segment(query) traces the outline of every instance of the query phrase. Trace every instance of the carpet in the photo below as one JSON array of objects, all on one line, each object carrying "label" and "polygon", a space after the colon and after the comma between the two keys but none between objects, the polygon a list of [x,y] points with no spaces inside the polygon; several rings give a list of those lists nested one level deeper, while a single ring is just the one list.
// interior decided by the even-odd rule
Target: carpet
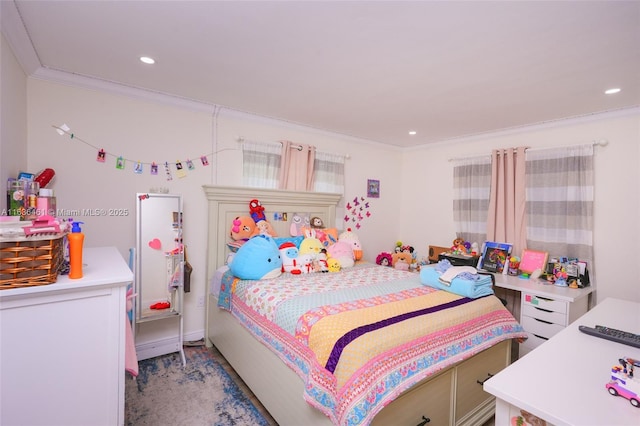
[{"label": "carpet", "polygon": [[253,402],[259,403],[233,371],[226,371],[231,368],[215,349],[209,349],[204,346],[185,347],[186,366],[182,366],[181,356],[177,353],[164,355],[139,362],[139,376],[134,380],[128,374],[125,383],[125,424],[133,426],[144,425],[160,426],[165,425],[192,425],[233,426],[256,425],[270,426],[275,423],[265,411],[263,415]]}]

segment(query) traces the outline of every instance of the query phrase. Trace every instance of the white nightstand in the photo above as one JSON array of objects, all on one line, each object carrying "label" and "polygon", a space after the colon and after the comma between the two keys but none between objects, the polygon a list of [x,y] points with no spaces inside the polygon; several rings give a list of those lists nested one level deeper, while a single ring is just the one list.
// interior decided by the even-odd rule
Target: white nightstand
[{"label": "white nightstand", "polygon": [[590,294],[596,289],[592,286],[576,289],[546,284],[541,280],[522,279],[518,277],[499,274],[495,274],[495,286],[520,292],[520,316],[519,321],[530,337],[519,347],[519,356],[522,357],[562,330],[590,309]]}]

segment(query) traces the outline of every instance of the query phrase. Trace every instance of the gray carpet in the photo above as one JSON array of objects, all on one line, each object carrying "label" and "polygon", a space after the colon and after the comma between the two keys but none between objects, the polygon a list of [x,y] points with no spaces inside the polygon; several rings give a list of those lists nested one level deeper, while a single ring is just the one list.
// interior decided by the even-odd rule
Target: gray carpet
[{"label": "gray carpet", "polygon": [[125,424],[134,426],[141,425],[161,426],[166,425],[204,425],[228,426],[261,425],[267,426],[276,424],[216,350],[201,346],[185,347],[187,363],[183,368],[179,353],[165,355],[139,362],[139,375],[135,380],[127,375],[125,389]]}]

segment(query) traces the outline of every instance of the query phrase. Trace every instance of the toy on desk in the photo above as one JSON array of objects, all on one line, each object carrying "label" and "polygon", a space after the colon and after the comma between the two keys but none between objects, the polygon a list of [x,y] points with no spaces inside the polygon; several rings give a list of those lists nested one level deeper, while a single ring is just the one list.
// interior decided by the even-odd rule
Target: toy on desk
[{"label": "toy on desk", "polygon": [[612,396],[621,396],[629,400],[632,405],[637,408],[640,408],[640,380],[634,376],[634,367],[640,367],[640,361],[629,358],[619,358],[619,365],[614,365],[611,370],[611,381],[604,386]]}]

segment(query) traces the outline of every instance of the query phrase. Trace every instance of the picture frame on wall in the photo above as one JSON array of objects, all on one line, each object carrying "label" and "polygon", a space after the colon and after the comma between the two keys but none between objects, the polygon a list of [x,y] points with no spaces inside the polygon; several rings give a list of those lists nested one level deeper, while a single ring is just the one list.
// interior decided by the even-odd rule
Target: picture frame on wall
[{"label": "picture frame on wall", "polygon": [[378,180],[368,179],[367,184],[367,197],[372,198],[379,198],[380,196],[380,181]]},{"label": "picture frame on wall", "polygon": [[483,245],[477,268],[486,271],[495,273],[506,274],[508,269],[508,262],[512,249],[512,245],[508,243],[495,242],[491,241],[487,241]]}]

